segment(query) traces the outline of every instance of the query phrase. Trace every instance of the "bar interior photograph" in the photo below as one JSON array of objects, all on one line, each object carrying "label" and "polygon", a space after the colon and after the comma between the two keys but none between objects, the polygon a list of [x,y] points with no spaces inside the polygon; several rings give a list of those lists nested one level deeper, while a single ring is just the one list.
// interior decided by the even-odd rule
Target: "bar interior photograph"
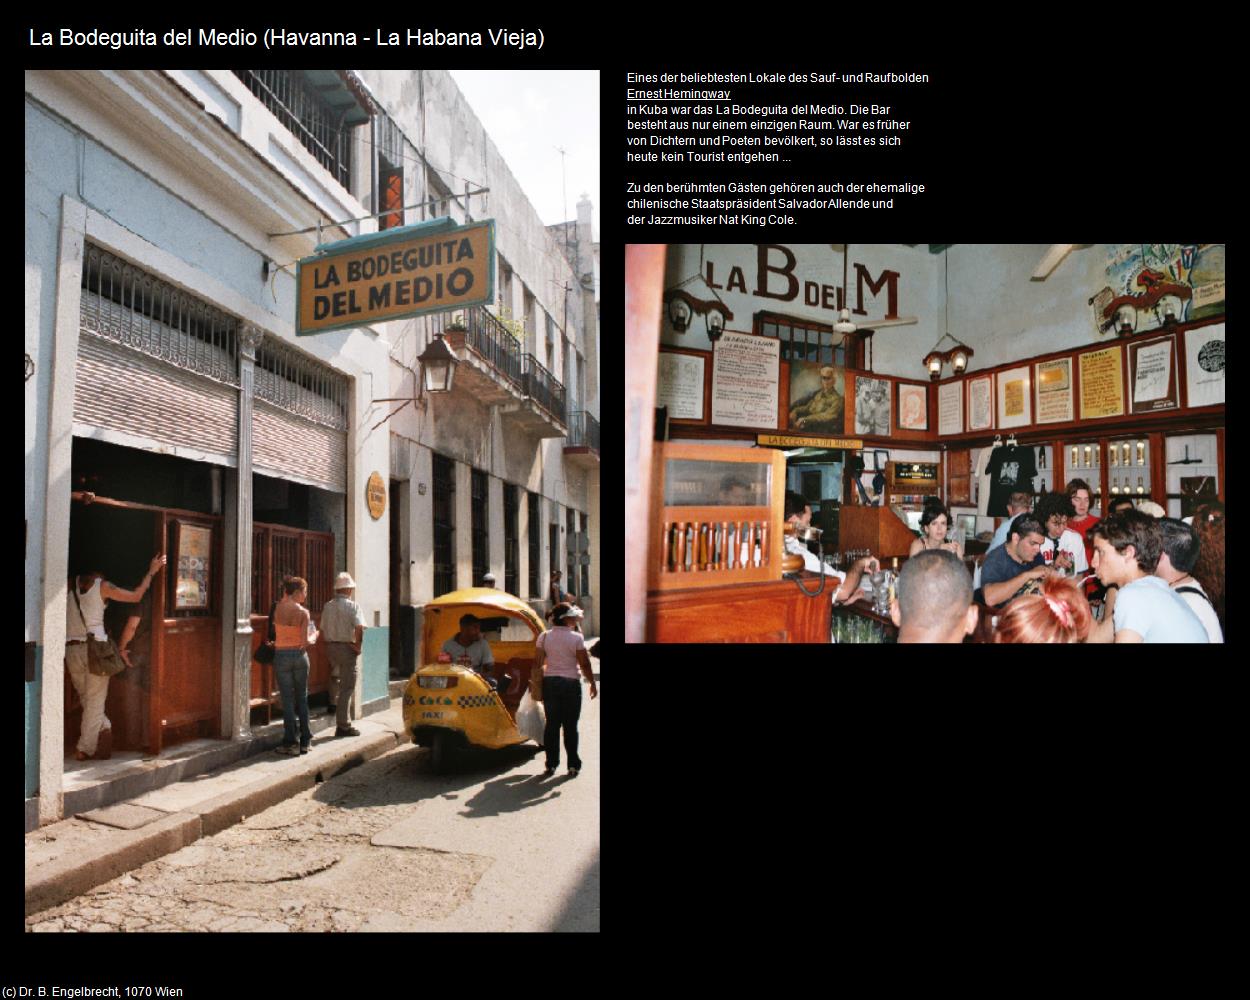
[{"label": "bar interior photograph", "polygon": [[915,643],[1224,642],[1225,362],[1225,244],[760,244],[627,244],[625,440],[626,641],[641,643]]}]

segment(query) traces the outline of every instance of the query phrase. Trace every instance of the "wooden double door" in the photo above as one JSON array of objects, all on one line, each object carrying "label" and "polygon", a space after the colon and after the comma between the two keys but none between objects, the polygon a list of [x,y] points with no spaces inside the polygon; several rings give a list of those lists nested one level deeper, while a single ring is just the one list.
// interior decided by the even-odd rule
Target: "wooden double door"
[{"label": "wooden double door", "polygon": [[[320,627],[321,609],[333,597],[334,561],[334,534],[291,528],[279,525],[254,523],[253,530],[252,593],[253,599],[251,622],[253,630],[252,647],[253,653],[267,635],[271,605],[282,596],[282,580],[287,576],[299,576],[308,582],[307,607],[314,622]],[[273,707],[282,705],[272,664],[260,664],[253,657],[249,706],[269,721]],[[310,666],[308,689],[310,696],[329,691],[330,668],[323,643],[319,642],[308,650]]]}]

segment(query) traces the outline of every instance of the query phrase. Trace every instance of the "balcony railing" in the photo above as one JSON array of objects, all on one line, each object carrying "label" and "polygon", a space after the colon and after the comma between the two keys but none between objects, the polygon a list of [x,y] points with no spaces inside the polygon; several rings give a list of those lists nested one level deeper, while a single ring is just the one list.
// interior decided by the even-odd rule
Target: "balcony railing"
[{"label": "balcony railing", "polygon": [[344,188],[350,184],[350,128],[344,124],[342,114],[326,104],[300,73],[294,70],[237,70],[233,71],[279,120],[334,177]]},{"label": "balcony railing", "polygon": [[[465,310],[460,316],[466,328],[465,339],[466,345],[493,367],[506,379],[520,389],[523,379],[522,351],[519,343],[499,321],[481,305]],[[447,324],[456,313],[440,313],[432,316],[435,333],[445,333]]]},{"label": "balcony railing", "polygon": [[560,424],[566,424],[566,391],[564,386],[543,366],[532,355],[527,354],[523,356],[523,391],[533,402],[544,410]]},{"label": "balcony railing", "polygon": [[588,447],[597,453],[600,452],[600,425],[590,412],[584,411],[575,411],[570,414],[568,423],[569,433],[565,443],[565,447]]}]

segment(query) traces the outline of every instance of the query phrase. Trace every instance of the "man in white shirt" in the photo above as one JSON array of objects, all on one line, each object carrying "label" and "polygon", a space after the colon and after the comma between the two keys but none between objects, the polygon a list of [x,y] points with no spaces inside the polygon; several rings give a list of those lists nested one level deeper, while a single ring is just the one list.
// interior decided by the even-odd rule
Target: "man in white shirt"
[{"label": "man in white shirt", "polygon": [[1210,643],[1223,643],[1224,639],[1218,617],[1209,598],[1200,584],[1190,573],[1198,558],[1200,550],[1200,541],[1195,529],[1179,520],[1163,516],[1159,521],[1162,537],[1162,548],[1155,574],[1166,582],[1172,590],[1184,599],[1206,629]]},{"label": "man in white shirt", "polygon": [[1078,533],[1067,529],[1067,521],[1076,515],[1075,509],[1067,494],[1052,492],[1041,496],[1035,505],[1033,513],[1046,529],[1047,536],[1043,543],[1040,551],[1046,565],[1077,574],[1083,573],[1089,566],[1085,551],[1084,541]]},{"label": "man in white shirt", "polygon": [[[825,566],[825,575],[837,580],[840,585],[833,599],[833,604],[844,603],[853,599],[858,592],[861,579],[865,572],[876,572],[879,568],[879,561],[874,557],[869,556],[856,561],[845,574]],[[812,512],[804,497],[797,492],[787,491],[785,497],[785,509],[786,523],[795,525],[799,532],[810,526]],[[818,574],[821,570],[821,563],[817,556],[809,551],[805,543],[798,538],[796,534],[784,534],[784,549],[789,554],[800,555],[804,560],[804,569]]]}]

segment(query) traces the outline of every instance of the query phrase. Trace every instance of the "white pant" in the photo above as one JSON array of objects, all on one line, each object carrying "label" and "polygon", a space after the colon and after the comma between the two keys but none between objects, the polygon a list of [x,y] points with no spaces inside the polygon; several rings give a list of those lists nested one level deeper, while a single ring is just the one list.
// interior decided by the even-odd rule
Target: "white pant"
[{"label": "white pant", "polygon": [[77,744],[77,749],[88,756],[93,756],[96,752],[99,733],[104,729],[111,729],[111,724],[104,712],[110,677],[89,673],[87,643],[66,644],[66,665],[72,682],[82,705],[82,716],[80,737]]}]

